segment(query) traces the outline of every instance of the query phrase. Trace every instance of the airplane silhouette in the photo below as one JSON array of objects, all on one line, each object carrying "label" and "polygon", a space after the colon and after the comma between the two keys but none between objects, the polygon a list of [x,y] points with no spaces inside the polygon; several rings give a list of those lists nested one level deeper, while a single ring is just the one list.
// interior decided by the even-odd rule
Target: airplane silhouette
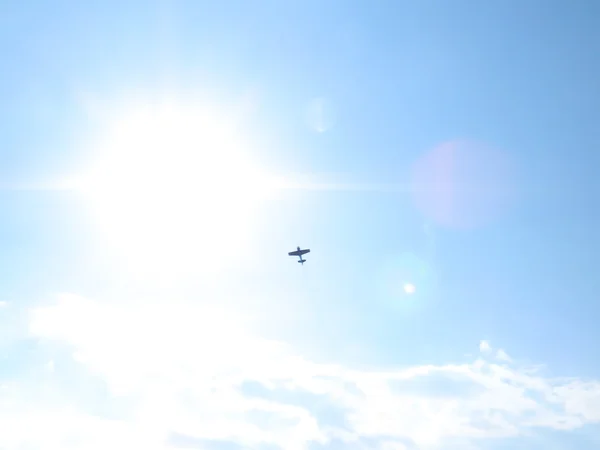
[{"label": "airplane silhouette", "polygon": [[297,261],[303,265],[306,260],[302,258],[302,254],[303,255],[310,252],[310,249],[306,249],[302,250],[301,249],[300,247],[297,247],[297,250],[288,253],[289,256],[297,256],[299,257],[299,261]]}]

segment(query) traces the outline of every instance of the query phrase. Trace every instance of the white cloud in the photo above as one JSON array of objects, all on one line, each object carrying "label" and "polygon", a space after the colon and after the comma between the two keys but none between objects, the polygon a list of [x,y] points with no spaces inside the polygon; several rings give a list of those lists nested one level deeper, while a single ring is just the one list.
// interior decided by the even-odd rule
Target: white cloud
[{"label": "white cloud", "polygon": [[510,357],[504,350],[500,349],[496,352],[496,358],[503,361],[510,362],[513,360]]},{"label": "white cloud", "polygon": [[53,373],[55,370],[55,364],[53,360],[51,360],[47,362],[45,366],[46,370],[50,373]]},{"label": "white cloud", "polygon": [[[37,379],[33,393],[20,381],[8,382],[0,392],[0,430],[0,448],[11,450],[28,444],[41,449],[68,448],[140,448],[161,449],[182,447],[201,448],[209,441],[233,441],[248,449],[265,445],[294,450],[306,449],[311,442],[325,444],[338,440],[345,448],[414,449],[455,448],[475,448],[487,439],[516,436],[542,428],[569,430],[600,421],[600,383],[546,378],[538,371],[480,358],[468,363],[365,370],[309,361],[284,343],[260,338],[249,324],[227,312],[186,303],[106,304],[66,294],[56,304],[31,310],[30,332],[35,336],[72,350],[73,364],[89,371],[65,373],[65,364],[52,364],[55,373],[46,372],[44,384]],[[105,383],[109,393],[103,398],[97,383]],[[56,381],[74,376],[78,372],[78,383]],[[73,401],[93,392],[93,401]],[[104,405],[103,414],[98,414],[98,405]]]},{"label": "white cloud", "polygon": [[0,308],[5,308],[9,306],[9,302],[5,301],[0,301]]},{"label": "white cloud", "polygon": [[492,348],[489,342],[485,340],[480,341],[479,347],[480,351],[480,352],[485,353],[490,352]]}]

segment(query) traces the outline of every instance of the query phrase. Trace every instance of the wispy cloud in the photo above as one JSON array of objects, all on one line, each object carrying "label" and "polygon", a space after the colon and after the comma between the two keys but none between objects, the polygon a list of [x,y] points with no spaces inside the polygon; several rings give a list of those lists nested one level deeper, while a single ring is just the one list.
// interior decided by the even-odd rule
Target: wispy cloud
[{"label": "wispy cloud", "polygon": [[482,340],[480,343],[479,348],[482,353],[486,353],[491,351],[491,346],[489,342],[490,341]]},{"label": "wispy cloud", "polygon": [[496,358],[503,361],[511,362],[512,360],[510,357],[504,350],[500,349],[496,351]]},{"label": "wispy cloud", "polygon": [[[0,430],[0,449],[28,444],[50,449],[70,444],[72,448],[264,448],[304,449],[325,448],[337,442],[347,448],[409,449],[474,448],[490,439],[513,437],[540,429],[569,430],[600,421],[600,382],[575,379],[553,379],[534,369],[488,357],[490,345],[481,345],[486,352],[469,363],[364,369],[310,361],[284,343],[261,338],[244,321],[226,312],[185,303],[141,305],[107,304],[66,294],[56,304],[31,310],[30,334],[72,350],[71,368],[52,362],[53,371],[41,369],[45,395],[33,395],[20,380],[7,380],[0,391]],[[72,403],[73,391],[89,400]]]}]

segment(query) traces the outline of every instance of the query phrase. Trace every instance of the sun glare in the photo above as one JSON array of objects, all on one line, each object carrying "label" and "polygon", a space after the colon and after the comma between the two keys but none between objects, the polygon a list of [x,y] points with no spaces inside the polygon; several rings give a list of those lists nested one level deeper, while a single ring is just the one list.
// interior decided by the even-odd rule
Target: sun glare
[{"label": "sun glare", "polygon": [[101,141],[96,143],[99,157],[80,185],[93,214],[108,238],[108,242],[119,252],[119,258],[129,270],[145,275],[165,277],[198,271],[204,272],[218,270],[228,259],[244,251],[252,232],[252,218],[258,204],[269,192],[268,178],[251,162],[247,146],[232,122],[217,117],[213,112],[196,107],[171,103],[137,108],[114,121]]}]

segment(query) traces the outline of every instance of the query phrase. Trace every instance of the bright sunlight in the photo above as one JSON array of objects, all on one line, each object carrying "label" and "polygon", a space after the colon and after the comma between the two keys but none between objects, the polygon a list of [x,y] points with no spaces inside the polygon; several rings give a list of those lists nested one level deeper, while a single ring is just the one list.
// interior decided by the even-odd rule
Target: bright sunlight
[{"label": "bright sunlight", "polygon": [[252,222],[256,209],[269,192],[269,179],[251,161],[247,143],[237,130],[233,121],[229,122],[207,108],[172,101],[138,106],[115,119],[95,147],[98,157],[93,167],[80,184],[93,215],[126,270],[133,275],[165,281],[184,274],[213,273],[221,269],[228,260],[245,251],[252,233]]}]

